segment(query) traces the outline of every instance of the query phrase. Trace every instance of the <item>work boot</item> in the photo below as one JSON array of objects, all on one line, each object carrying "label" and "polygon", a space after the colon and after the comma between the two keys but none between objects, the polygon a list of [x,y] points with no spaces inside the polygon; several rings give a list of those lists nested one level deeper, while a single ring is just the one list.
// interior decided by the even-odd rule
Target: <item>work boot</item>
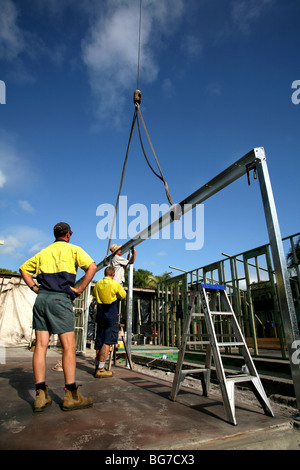
[{"label": "work boot", "polygon": [[113,375],[113,373],[109,370],[107,370],[104,368],[100,369],[97,369],[95,372],[94,377],[97,378],[105,378],[112,377]]},{"label": "work boot", "polygon": [[87,408],[92,406],[93,404],[93,398],[90,397],[86,398],[81,395],[78,391],[78,385],[76,389],[77,390],[71,391],[66,388],[65,389],[65,396],[63,402],[62,409],[65,411],[79,409]]},{"label": "work boot", "polygon": [[36,399],[34,403],[34,411],[37,412],[44,411],[46,407],[51,405],[52,401],[51,397],[48,394],[48,388],[46,385],[46,390],[44,390],[40,389],[36,391]]}]

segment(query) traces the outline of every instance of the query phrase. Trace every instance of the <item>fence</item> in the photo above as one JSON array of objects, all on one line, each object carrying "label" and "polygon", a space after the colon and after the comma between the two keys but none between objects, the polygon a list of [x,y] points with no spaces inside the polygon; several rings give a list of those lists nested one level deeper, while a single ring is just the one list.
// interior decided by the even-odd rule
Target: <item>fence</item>
[{"label": "fence", "polygon": [[[158,285],[155,303],[151,318],[152,328],[158,332],[158,340],[160,344],[173,347],[180,347],[183,323],[187,313],[191,285],[195,284],[201,281],[225,285],[239,323],[249,345],[253,350],[254,354],[258,356],[261,349],[278,349],[281,353],[282,358],[286,358],[286,346],[272,259],[270,252],[270,245],[269,244],[232,256],[224,254],[224,259],[169,279]],[[299,326],[300,310],[300,276],[298,252],[300,232],[283,239],[285,253],[292,261],[289,271],[294,303]],[[203,318],[192,323],[193,334],[203,338],[207,334]],[[216,330],[223,334],[226,333],[230,339],[232,333],[226,319],[221,319],[216,326]],[[232,353],[232,348],[228,347],[225,352],[229,354]],[[195,308],[201,309],[197,298]]]}]

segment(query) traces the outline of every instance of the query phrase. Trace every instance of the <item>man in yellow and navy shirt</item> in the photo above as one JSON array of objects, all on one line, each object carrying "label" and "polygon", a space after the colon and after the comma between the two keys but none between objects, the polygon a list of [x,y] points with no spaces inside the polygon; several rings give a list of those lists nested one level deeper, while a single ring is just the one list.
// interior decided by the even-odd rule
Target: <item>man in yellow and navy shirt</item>
[{"label": "man in yellow and navy shirt", "polygon": [[97,302],[97,313],[96,320],[97,324],[96,345],[96,365],[95,378],[109,377],[112,376],[112,372],[105,369],[105,362],[107,358],[110,346],[117,343],[119,330],[118,321],[118,299],[121,300],[125,299],[126,293],[122,286],[117,281],[113,280],[115,273],[114,267],[108,266],[105,270],[105,277],[96,283],[93,292]]},{"label": "man in yellow and navy shirt", "polygon": [[[24,263],[20,268],[20,272],[25,282],[37,295],[33,310],[33,327],[36,333],[36,344],[33,357],[33,369],[36,387],[36,399],[34,405],[34,411],[41,411],[52,402],[45,384],[46,364],[46,354],[51,333],[58,334],[63,350],[62,364],[64,373],[66,393],[63,405],[64,410],[90,407],[94,401],[90,398],[85,398],[80,395],[75,381],[76,369],[76,352],[75,327],[72,300],[82,293],[93,278],[97,268],[96,264],[88,254],[81,248],[69,243],[72,232],[70,227],[67,223],[61,222],[54,226],[55,242],[44,249]],[[74,287],[78,268],[84,269],[85,274],[78,288]],[[35,274],[38,285],[32,280]]]}]

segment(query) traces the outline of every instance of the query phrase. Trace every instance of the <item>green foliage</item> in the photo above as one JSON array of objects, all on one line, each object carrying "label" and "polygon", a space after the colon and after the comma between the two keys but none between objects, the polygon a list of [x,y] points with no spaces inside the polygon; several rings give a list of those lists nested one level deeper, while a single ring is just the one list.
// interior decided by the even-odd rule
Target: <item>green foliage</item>
[{"label": "green foliage", "polygon": [[[156,289],[158,283],[170,278],[170,275],[167,273],[165,273],[160,276],[155,275],[151,272],[147,270],[139,269],[135,270],[135,268],[133,268],[133,286],[135,287],[148,288]],[[128,270],[126,270],[125,275],[125,284],[128,285]]]},{"label": "green foliage", "polygon": [[9,270],[4,268],[0,268],[0,274],[19,274],[19,272]]},{"label": "green foliage", "polygon": [[299,265],[300,255],[300,237],[299,237],[295,245],[295,250],[292,249],[292,247],[287,255],[287,264],[288,268],[294,268]]}]

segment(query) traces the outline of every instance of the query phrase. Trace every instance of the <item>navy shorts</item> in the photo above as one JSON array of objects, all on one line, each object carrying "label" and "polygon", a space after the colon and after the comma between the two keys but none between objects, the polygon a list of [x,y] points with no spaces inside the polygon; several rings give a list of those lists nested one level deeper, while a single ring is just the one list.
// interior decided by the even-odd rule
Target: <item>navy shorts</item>
[{"label": "navy shorts", "polygon": [[47,331],[54,334],[62,334],[68,332],[75,331],[75,319],[73,311],[73,306],[70,297],[67,293],[63,293],[41,290],[38,294],[33,307],[33,329],[40,331]]},{"label": "navy shorts", "polygon": [[103,344],[110,345],[117,344],[118,340],[119,333],[118,310],[118,305],[117,301],[109,305],[105,304],[97,304],[97,313],[96,320],[97,324],[96,345],[97,349],[101,348]]}]

